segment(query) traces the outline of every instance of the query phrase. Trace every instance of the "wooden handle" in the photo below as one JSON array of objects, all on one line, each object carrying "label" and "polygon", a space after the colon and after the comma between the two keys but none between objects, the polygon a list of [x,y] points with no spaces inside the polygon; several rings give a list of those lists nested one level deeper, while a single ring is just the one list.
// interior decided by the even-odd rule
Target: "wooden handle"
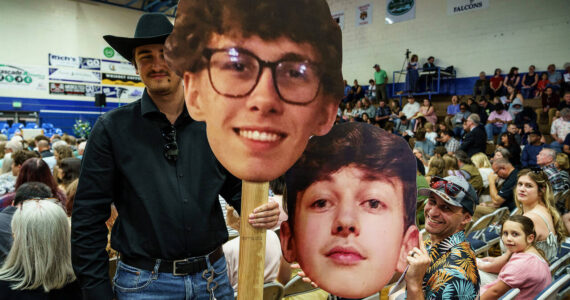
[{"label": "wooden handle", "polygon": [[254,182],[242,181],[242,188],[241,212],[240,225],[240,246],[238,276],[238,300],[252,300],[263,299],[264,272],[265,258],[266,229],[258,229],[251,226],[248,221],[248,217],[253,211],[257,207],[268,202],[268,196],[269,182],[263,182],[262,183]]}]

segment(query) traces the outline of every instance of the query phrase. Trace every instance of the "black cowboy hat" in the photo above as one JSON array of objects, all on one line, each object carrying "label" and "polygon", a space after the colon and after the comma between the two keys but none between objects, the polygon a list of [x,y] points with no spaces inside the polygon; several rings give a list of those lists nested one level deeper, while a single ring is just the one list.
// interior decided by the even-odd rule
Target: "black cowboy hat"
[{"label": "black cowboy hat", "polygon": [[127,60],[132,61],[135,47],[150,44],[164,44],[167,38],[173,30],[173,25],[165,15],[161,13],[146,13],[141,16],[135,29],[134,38],[111,36],[113,35],[106,35],[103,37],[108,44]]}]

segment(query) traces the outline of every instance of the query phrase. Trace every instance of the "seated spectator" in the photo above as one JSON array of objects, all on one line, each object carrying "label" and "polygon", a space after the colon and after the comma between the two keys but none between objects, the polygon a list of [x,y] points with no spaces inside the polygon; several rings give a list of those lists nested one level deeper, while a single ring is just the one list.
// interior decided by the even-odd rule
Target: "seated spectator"
[{"label": "seated spectator", "polygon": [[17,208],[23,201],[31,199],[40,199],[53,197],[50,188],[45,184],[37,182],[28,182],[19,187],[16,193],[14,200],[13,205],[7,207],[0,212],[0,266],[2,265],[12,246],[13,240],[11,223],[13,215]]},{"label": "seated spectator", "polygon": [[[66,197],[64,192],[58,188],[57,184],[49,169],[48,165],[40,158],[30,158],[24,162],[20,170],[20,172],[16,180],[15,187],[16,190],[23,184],[27,182],[41,182],[49,186],[54,196],[61,205],[65,206],[66,201]],[[0,209],[11,205],[15,197],[15,193],[8,193],[0,198]]]},{"label": "seated spectator", "polygon": [[517,67],[512,67],[509,72],[507,76],[504,79],[503,85],[506,87],[511,87],[515,91],[518,87],[520,82],[520,78]]},{"label": "seated spectator", "polygon": [[7,173],[11,171],[12,159],[13,161],[12,157],[13,153],[23,150],[23,146],[21,142],[20,141],[16,139],[11,139],[13,140],[8,141],[5,146],[5,153],[2,164],[2,172],[0,173],[4,174]]},{"label": "seated spectator", "polygon": [[354,102],[348,102],[347,104],[346,102],[346,107],[343,113],[343,118],[344,120],[348,120],[351,117],[356,117],[356,110],[354,107]]},{"label": "seated spectator", "polygon": [[380,124],[381,127],[384,128],[392,113],[390,109],[391,108],[386,105],[386,100],[380,98],[379,102],[378,109],[377,107],[375,118],[374,118],[376,123]]},{"label": "seated spectator", "polygon": [[478,114],[480,110],[480,108],[474,97],[469,97],[467,100],[468,110],[472,113],[476,113]]},{"label": "seated spectator", "polygon": [[503,96],[503,84],[504,79],[501,75],[502,70],[500,68],[496,68],[498,69],[495,69],[493,77],[490,80],[490,90],[489,92],[490,98],[498,97]]},{"label": "seated spectator", "polygon": [[[520,134],[521,130],[521,129],[514,124],[509,124],[507,127],[507,133],[513,134],[516,144],[520,146],[521,144],[521,140],[522,138]],[[522,129],[522,126],[521,127]]]},{"label": "seated spectator", "polygon": [[429,91],[433,90],[433,81],[434,77],[437,78],[437,66],[434,64],[435,58],[431,55],[423,65],[422,70],[424,72],[429,72],[429,74],[423,75],[420,76],[420,82],[423,82],[425,85],[425,90],[429,92]]},{"label": "seated spectator", "polygon": [[[425,176],[426,171],[429,167],[428,163],[430,158],[426,156],[426,155],[421,148],[414,148],[413,151],[414,156],[418,159],[419,163],[420,163],[423,170],[422,175]],[[420,167],[418,164],[418,171]]]},{"label": "seated spectator", "polygon": [[[481,217],[490,213],[501,207],[506,207],[511,211],[513,211],[515,207],[514,194],[514,189],[516,185],[518,172],[509,161],[503,158],[494,160],[492,164],[493,171],[494,172],[488,175],[489,189],[489,193],[491,198],[491,202],[487,202],[477,205],[473,219],[475,221]],[[498,188],[497,179],[505,179],[500,189]]]},{"label": "seated spectator", "polygon": [[364,113],[364,110],[362,105],[362,101],[360,100],[356,100],[355,105],[353,112],[354,117],[357,118],[361,118],[362,113]]},{"label": "seated spectator", "polygon": [[506,111],[502,103],[498,103],[495,107],[496,110],[491,113],[489,117],[485,126],[487,137],[487,142],[492,144],[493,142],[494,134],[498,134],[503,133],[507,131],[507,127],[510,122],[512,122],[512,118],[510,114]]},{"label": "seated spectator", "polygon": [[12,223],[14,239],[13,245],[0,271],[0,295],[5,299],[81,299],[81,289],[75,278],[71,263],[70,230],[68,219],[62,207],[49,200],[29,200],[21,204],[14,213]]},{"label": "seated spectator", "polygon": [[516,96],[518,92],[516,89],[510,86],[508,86],[504,89],[506,90],[505,96],[500,98],[505,106],[506,109],[508,109],[513,101],[516,99]]},{"label": "seated spectator", "polygon": [[407,140],[413,135],[413,129],[412,122],[404,115],[398,119],[394,128],[394,133],[403,137]]},{"label": "seated spectator", "polygon": [[514,168],[520,168],[521,162],[521,149],[520,145],[516,141],[514,135],[508,132],[500,134],[499,140],[498,147],[506,148],[510,152],[510,157],[509,161],[516,167]]},{"label": "seated spectator", "polygon": [[536,89],[538,82],[538,75],[535,71],[535,66],[531,65],[527,74],[524,74],[521,82],[522,84],[521,92],[522,92],[524,98],[527,99],[534,98]]},{"label": "seated spectator", "polygon": [[424,128],[419,128],[416,132],[414,136],[415,138],[415,144],[414,148],[418,148],[429,157],[433,156],[434,152],[435,144],[426,138],[426,132]]},{"label": "seated spectator", "polygon": [[556,153],[553,149],[547,148],[543,148],[537,156],[537,163],[542,169],[547,177],[549,181],[554,195],[564,192],[570,188],[570,183],[568,177],[561,173],[555,165]]},{"label": "seated spectator", "polygon": [[344,84],[344,96],[342,100],[343,103],[353,102],[352,101],[354,98],[354,94],[352,90],[352,87],[348,85],[347,80],[343,80]]},{"label": "seated spectator", "polygon": [[548,126],[550,127],[552,123],[553,119],[556,114],[560,101],[559,96],[555,93],[551,87],[547,87],[541,98],[542,98],[542,108],[536,109],[537,117],[537,121],[539,124],[546,123],[546,120],[548,120]]},{"label": "seated spectator", "polygon": [[389,107],[392,113],[392,116],[399,116],[399,115],[401,111],[401,107],[399,101],[396,99],[391,99],[389,103]]},{"label": "seated spectator", "polygon": [[359,100],[363,98],[364,98],[364,91],[362,87],[362,86],[359,85],[357,80],[355,78],[354,83],[353,87],[352,85],[352,90],[354,97],[355,100]]},{"label": "seated spectator", "polygon": [[374,79],[370,79],[369,82],[369,86],[367,92],[366,90],[365,99],[366,99],[375,104],[378,98],[377,95],[377,87],[375,83]]},{"label": "seated spectator", "polygon": [[438,135],[434,130],[434,123],[428,122],[425,123],[424,128],[426,131],[426,139],[430,140],[434,145],[437,143],[437,139]]},{"label": "seated spectator", "polygon": [[437,116],[435,111],[435,107],[434,107],[429,99],[424,99],[419,111],[425,118],[428,122],[435,124],[437,123]]},{"label": "seated spectator", "polygon": [[58,166],[57,181],[61,190],[67,190],[68,185],[72,183],[75,180],[79,178],[80,169],[81,165],[81,160],[72,156],[71,158],[67,158],[60,160]]},{"label": "seated spectator", "polygon": [[540,131],[536,122],[527,122],[525,123],[524,123],[522,128],[521,145],[526,145],[529,143],[528,138],[528,137],[530,133],[536,131]]},{"label": "seated spectator", "polygon": [[570,91],[570,62],[569,64],[568,62],[564,64],[564,72],[562,75],[563,79],[562,81],[562,85],[561,94],[563,94]]},{"label": "seated spectator", "polygon": [[28,159],[34,157],[38,157],[38,154],[36,152],[25,150],[20,151],[16,152],[12,155],[12,163],[11,172],[0,175],[0,195],[8,193],[14,192],[15,188],[15,183],[17,176],[18,176],[23,163]]},{"label": "seated spectator", "polygon": [[[483,186],[486,190],[489,187],[488,176],[490,174],[494,171],[491,167],[491,164],[486,154],[479,152],[481,153],[477,153],[471,157],[471,159],[474,165],[478,170],[481,176],[483,182]],[[481,199],[480,203],[486,202]]]},{"label": "seated spectator", "polygon": [[474,164],[471,158],[467,154],[467,153],[461,150],[459,150],[454,154],[457,159],[460,170],[462,176],[475,190],[480,195],[484,188],[483,179],[478,169]]},{"label": "seated spectator", "polygon": [[425,177],[428,183],[429,182],[430,182],[432,177],[438,177],[443,178],[444,173],[445,163],[442,157],[436,156],[434,155],[429,161],[428,166],[428,170]]},{"label": "seated spectator", "polygon": [[450,176],[463,177],[459,169],[458,162],[456,158],[453,155],[445,154],[442,157],[444,161],[444,172],[445,177]]},{"label": "seated spectator", "polygon": [[484,127],[480,123],[480,117],[476,114],[470,114],[465,123],[465,127],[468,132],[465,136],[461,145],[460,149],[466,152],[470,156],[476,153],[481,152],[486,153],[486,142],[487,138],[486,133]]},{"label": "seated spectator", "polygon": [[556,68],[554,64],[550,64],[547,69],[548,79],[547,89],[549,87],[551,87],[556,93],[560,90],[562,82],[562,76],[558,71],[557,73]]},{"label": "seated spectator", "polygon": [[492,163],[494,160],[501,159],[505,159],[510,161],[510,157],[511,157],[509,150],[505,148],[501,147],[497,147],[494,152],[491,161]]},{"label": "seated spectator", "polygon": [[[513,116],[514,124],[518,128],[522,128],[524,125],[524,123],[537,123],[537,115],[534,109],[530,107],[526,106],[522,106],[522,102],[519,101],[519,97],[513,103],[509,109],[509,113]],[[520,107],[517,106],[520,105]]]},{"label": "seated spectator", "polygon": [[453,127],[454,127],[451,120],[454,118],[455,114],[456,114],[460,111],[460,107],[459,103],[458,96],[454,95],[451,99],[451,104],[447,106],[447,114],[444,121],[446,125],[447,125],[452,128]]},{"label": "seated spectator", "polygon": [[454,134],[456,137],[460,137],[464,135],[463,125],[464,121],[466,121],[468,116],[472,115],[471,114],[466,103],[462,102],[460,105],[460,111],[455,114],[452,120],[453,122],[453,128]]},{"label": "seated spectator", "polygon": [[420,104],[416,102],[414,97],[412,96],[408,96],[407,98],[407,102],[400,113],[400,116],[405,115],[407,119],[411,119],[414,117],[419,113],[420,109]]},{"label": "seated spectator", "polygon": [[376,114],[376,107],[372,105],[370,101],[364,98],[364,99],[361,100],[363,113],[365,113],[367,114],[369,118],[373,118]]},{"label": "seated spectator", "polygon": [[77,157],[81,159],[82,159],[86,146],[87,142],[86,141],[82,141],[84,142],[79,143],[77,150],[78,151],[78,155]]},{"label": "seated spectator", "polygon": [[561,100],[557,108],[558,112],[557,111],[556,117],[560,117],[560,111],[561,111],[565,108],[570,108],[570,90],[567,90],[564,94],[562,101]]},{"label": "seated spectator", "polygon": [[570,108],[564,108],[560,113],[561,117],[553,121],[550,132],[553,141],[550,145],[551,149],[552,148],[558,152],[562,152],[562,145],[566,137],[570,132]]},{"label": "seated spectator", "polygon": [[[536,243],[536,236],[535,227],[532,220],[524,216],[516,215],[510,217],[502,226],[501,234],[503,243],[506,247],[510,255],[503,257],[503,260],[495,263],[496,267],[500,267],[500,271],[496,280],[482,287],[480,291],[481,296],[480,300],[497,299],[512,289],[518,288],[520,292],[517,298],[524,299],[532,299],[536,296],[551,283],[551,276],[548,263],[545,259],[544,254],[535,247]],[[477,262],[480,266],[493,259],[487,258]]]},{"label": "seated spectator", "polygon": [[486,124],[488,118],[491,112],[495,110],[495,108],[494,104],[489,102],[486,98],[482,97],[479,100],[479,110],[477,113],[481,119],[481,123]]},{"label": "seated spectator", "polygon": [[537,85],[537,89],[536,93],[535,98],[541,98],[545,91],[549,82],[548,79],[548,74],[545,72],[540,75],[540,79]]},{"label": "seated spectator", "polygon": [[563,145],[563,152],[568,155],[570,155],[570,134],[568,134],[564,140]]},{"label": "seated spectator", "polygon": [[542,150],[545,146],[545,144],[541,142],[542,134],[537,130],[531,132],[528,137],[528,144],[523,149],[521,155],[521,164],[523,168],[532,167],[537,167],[537,156]]},{"label": "seated spectator", "polygon": [[486,76],[485,72],[481,72],[479,75],[479,79],[476,80],[473,90],[473,97],[475,97],[480,94],[481,98],[483,98],[487,96],[490,87],[489,86],[489,82],[486,78]]}]

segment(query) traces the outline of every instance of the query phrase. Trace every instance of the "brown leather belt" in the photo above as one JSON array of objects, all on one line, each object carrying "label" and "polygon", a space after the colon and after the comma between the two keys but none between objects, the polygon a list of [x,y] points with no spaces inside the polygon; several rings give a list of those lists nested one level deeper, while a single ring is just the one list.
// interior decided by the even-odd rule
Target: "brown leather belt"
[{"label": "brown leather belt", "polygon": [[[181,276],[194,274],[207,269],[208,268],[206,259],[209,259],[211,265],[218,261],[224,254],[221,246],[208,254],[203,256],[187,258],[178,260],[161,260],[158,272],[165,273],[170,273]],[[153,272],[157,261],[156,259],[141,258],[136,258],[121,256],[120,260],[126,264],[138,268]]]}]

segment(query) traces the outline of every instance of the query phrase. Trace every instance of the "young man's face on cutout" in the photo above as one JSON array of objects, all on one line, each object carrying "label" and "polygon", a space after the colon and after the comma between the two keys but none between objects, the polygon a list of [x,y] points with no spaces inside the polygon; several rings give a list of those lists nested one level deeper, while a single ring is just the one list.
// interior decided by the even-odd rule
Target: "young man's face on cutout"
[{"label": "young man's face on cutout", "polygon": [[[274,85],[274,79],[270,68],[264,68],[254,89],[248,95],[240,97],[230,97],[221,95],[212,87],[207,68],[196,73],[184,73],[185,97],[190,115],[197,120],[206,122],[208,141],[214,153],[223,166],[240,179],[251,181],[267,181],[275,179],[291,167],[304,151],[310,136],[326,134],[331,128],[336,116],[338,102],[323,93],[324,88],[320,86],[317,96],[312,102],[304,105],[293,104],[282,101]],[[245,38],[235,38],[223,35],[214,35],[208,46],[209,49],[236,48],[245,50],[255,55],[264,61],[273,62],[289,57],[303,58],[314,62],[318,61],[317,55],[309,44],[299,44],[283,37],[273,41],[266,41],[256,36]],[[234,65],[231,68],[241,68],[244,66]]]},{"label": "young man's face on cutout", "polygon": [[404,232],[404,213],[403,184],[399,179],[371,179],[363,170],[353,166],[345,166],[325,179],[313,183],[304,191],[297,193],[293,233],[288,222],[282,223],[281,230],[282,249],[286,260],[299,262],[302,269],[321,288],[338,296],[352,298],[362,298],[379,291],[389,282],[395,271],[403,272],[407,264],[405,259],[407,252],[418,244],[417,229],[412,225]]}]

